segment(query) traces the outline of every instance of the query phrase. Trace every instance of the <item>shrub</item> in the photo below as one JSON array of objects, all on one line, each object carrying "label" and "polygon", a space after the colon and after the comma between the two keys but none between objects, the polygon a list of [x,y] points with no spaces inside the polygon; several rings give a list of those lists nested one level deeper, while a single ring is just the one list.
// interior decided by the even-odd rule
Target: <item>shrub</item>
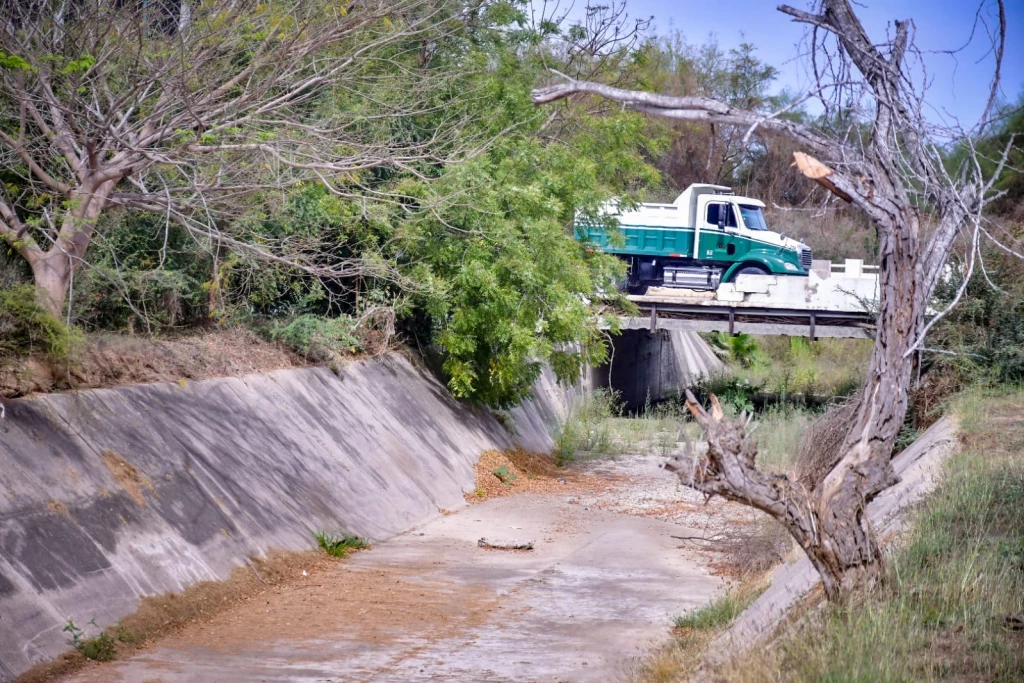
[{"label": "shrub", "polygon": [[27,355],[39,349],[53,360],[62,360],[68,357],[80,336],[75,330],[45,310],[37,301],[34,286],[25,284],[0,291],[0,360]]},{"label": "shrub", "polygon": [[356,353],[360,347],[360,341],[356,335],[357,323],[355,319],[347,316],[328,318],[308,314],[296,317],[287,324],[273,327],[270,331],[271,339],[282,343],[303,356],[316,362],[330,362],[347,353]]},{"label": "shrub", "polygon": [[720,332],[713,336],[713,343],[727,354],[729,360],[743,367],[752,367],[757,360],[759,347],[753,336],[743,333],[732,336],[725,332]]},{"label": "shrub", "polygon": [[345,557],[349,551],[369,548],[369,544],[367,540],[359,536],[346,533],[338,534],[326,531],[313,532],[314,537],[317,541],[319,546],[329,555],[333,557],[340,558]]},{"label": "shrub", "polygon": [[[70,618],[62,630],[71,634],[71,645],[86,658],[95,661],[110,661],[116,656],[116,647],[114,638],[106,632],[102,632],[92,637],[86,637],[84,630],[76,625]],[[96,626],[94,618],[89,624]]]}]

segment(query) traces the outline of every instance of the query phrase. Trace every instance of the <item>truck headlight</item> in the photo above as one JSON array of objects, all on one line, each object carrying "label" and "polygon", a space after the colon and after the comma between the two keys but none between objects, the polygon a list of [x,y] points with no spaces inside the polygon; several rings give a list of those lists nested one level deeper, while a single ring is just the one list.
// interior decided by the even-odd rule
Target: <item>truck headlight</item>
[{"label": "truck headlight", "polygon": [[783,264],[785,270],[790,271],[794,271],[798,270],[796,266],[791,263],[787,262]]}]

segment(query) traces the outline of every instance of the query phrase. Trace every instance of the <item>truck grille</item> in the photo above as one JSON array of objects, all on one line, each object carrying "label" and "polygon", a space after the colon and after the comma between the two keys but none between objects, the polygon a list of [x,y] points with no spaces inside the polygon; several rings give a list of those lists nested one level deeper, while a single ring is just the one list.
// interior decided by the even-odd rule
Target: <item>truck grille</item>
[{"label": "truck grille", "polygon": [[811,270],[813,259],[813,253],[811,249],[804,247],[799,250],[799,261],[801,266],[804,270],[809,272]]}]

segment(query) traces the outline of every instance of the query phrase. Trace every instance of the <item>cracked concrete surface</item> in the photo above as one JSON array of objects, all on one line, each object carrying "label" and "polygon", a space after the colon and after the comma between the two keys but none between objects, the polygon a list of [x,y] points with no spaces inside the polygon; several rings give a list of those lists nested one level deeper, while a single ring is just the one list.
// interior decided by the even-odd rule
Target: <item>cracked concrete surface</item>
[{"label": "cracked concrete surface", "polygon": [[[722,586],[722,579],[709,573],[707,556],[681,548],[673,536],[693,530],[680,518],[674,522],[590,507],[577,492],[562,494],[527,494],[493,499],[440,518],[352,557],[335,570],[297,580],[202,624],[193,625],[126,660],[97,666],[72,679],[81,683],[108,681],[177,683],[187,681],[607,681],[622,678],[638,656],[665,639],[672,617],[710,600]],[[635,470],[619,491],[625,501],[667,474],[646,457],[615,466],[616,473]],[[481,536],[535,540],[533,552],[501,552],[477,547]]]}]

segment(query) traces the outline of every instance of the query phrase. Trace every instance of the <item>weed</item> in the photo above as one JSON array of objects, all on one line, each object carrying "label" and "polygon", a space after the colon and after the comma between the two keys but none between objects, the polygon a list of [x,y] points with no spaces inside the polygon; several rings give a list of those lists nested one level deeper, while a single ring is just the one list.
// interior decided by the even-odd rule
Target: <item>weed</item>
[{"label": "weed", "polygon": [[505,464],[492,470],[492,474],[498,478],[501,482],[507,486],[511,485],[511,482],[516,480],[516,476],[514,472],[511,472]]},{"label": "weed", "polygon": [[581,454],[594,455],[604,455],[612,453],[614,448],[613,436],[608,426],[608,420],[618,413],[618,397],[613,393],[601,388],[581,398],[571,409],[566,419],[562,421],[555,435],[555,447],[553,452],[556,464],[562,466],[578,458]]},{"label": "weed", "polygon": [[756,590],[746,588],[742,590],[731,590],[707,605],[695,609],[674,619],[674,626],[678,629],[685,629],[706,630],[717,629],[728,625],[759,596],[762,589]]},{"label": "weed", "polygon": [[316,362],[330,362],[347,353],[354,353],[360,349],[360,343],[357,335],[357,320],[347,316],[327,318],[307,314],[296,317],[286,325],[273,327],[268,333],[271,339],[282,343],[303,356]]},{"label": "weed", "polygon": [[129,644],[134,644],[140,640],[138,636],[126,627],[119,623],[116,628],[116,634],[115,636],[118,642]]},{"label": "weed", "polygon": [[358,536],[346,533],[337,534],[325,531],[313,532],[313,536],[317,540],[318,544],[328,555],[338,558],[342,558],[346,556],[349,551],[354,550],[366,549],[370,547],[367,540]]},{"label": "weed", "polygon": [[779,473],[787,473],[793,470],[799,448],[801,436],[818,415],[809,409],[779,405],[769,407],[756,415],[757,426],[754,437],[758,445],[758,464],[764,469]]},{"label": "weed", "polygon": [[[75,624],[70,618],[62,630],[70,634],[72,647],[88,659],[96,661],[110,661],[116,656],[116,647],[114,638],[103,630],[97,636],[87,637],[83,629]],[[94,618],[89,624],[98,628]]]}]

